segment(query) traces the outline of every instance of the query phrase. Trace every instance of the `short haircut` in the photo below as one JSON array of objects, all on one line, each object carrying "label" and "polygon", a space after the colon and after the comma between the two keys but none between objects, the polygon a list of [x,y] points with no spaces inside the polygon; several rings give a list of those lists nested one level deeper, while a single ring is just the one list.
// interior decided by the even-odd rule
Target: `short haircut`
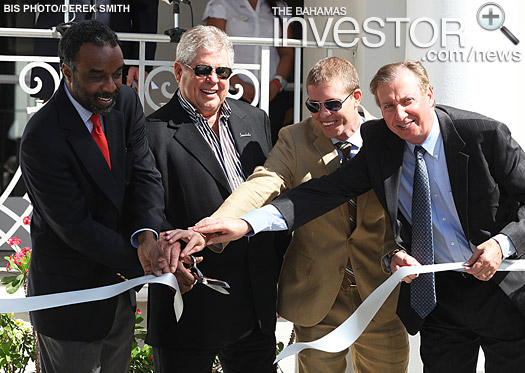
[{"label": "short haircut", "polygon": [[103,47],[107,45],[114,47],[118,46],[118,38],[115,32],[113,31],[107,26],[99,21],[93,20],[88,20],[72,24],[64,33],[59,43],[59,52],[60,62],[65,64],[75,71],[75,63],[77,55],[82,45],[86,43],[90,43],[95,45],[98,47]]},{"label": "short haircut", "polygon": [[221,30],[213,26],[208,26],[198,25],[184,32],[178,44],[176,51],[176,60],[183,64],[191,64],[200,49],[203,49],[209,52],[215,52],[217,53],[225,49],[228,53],[229,67],[233,67],[234,59],[234,54],[233,45],[228,35]]},{"label": "short haircut", "polygon": [[379,100],[377,94],[377,89],[379,84],[390,84],[396,77],[399,71],[403,68],[405,68],[413,72],[418,80],[418,84],[422,91],[426,91],[430,84],[429,78],[426,70],[419,61],[407,60],[402,61],[386,65],[380,68],[370,83],[370,91],[374,96],[376,104],[380,106]]},{"label": "short haircut", "polygon": [[328,57],[320,60],[310,69],[306,81],[307,86],[318,86],[329,82],[336,81],[342,82],[345,88],[349,93],[359,88],[359,80],[357,72],[354,66],[348,61],[339,57]]}]

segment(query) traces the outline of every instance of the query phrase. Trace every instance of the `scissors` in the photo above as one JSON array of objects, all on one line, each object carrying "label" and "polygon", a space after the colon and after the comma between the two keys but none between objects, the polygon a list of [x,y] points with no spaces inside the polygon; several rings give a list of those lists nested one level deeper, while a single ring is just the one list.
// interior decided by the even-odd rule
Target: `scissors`
[{"label": "scissors", "polygon": [[229,290],[230,286],[227,282],[221,280],[213,279],[205,277],[202,273],[197,267],[197,259],[192,254],[193,263],[189,269],[193,276],[194,276],[195,280],[194,284],[199,283],[205,285],[214,290],[223,294],[229,295],[228,288]]}]

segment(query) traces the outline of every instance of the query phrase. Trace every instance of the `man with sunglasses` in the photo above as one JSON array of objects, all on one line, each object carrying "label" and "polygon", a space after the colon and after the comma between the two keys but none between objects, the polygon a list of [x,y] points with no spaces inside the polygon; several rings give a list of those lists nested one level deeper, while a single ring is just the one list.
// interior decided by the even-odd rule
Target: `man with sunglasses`
[{"label": "man with sunglasses", "polygon": [[[381,268],[381,258],[396,247],[384,212],[374,192],[370,191],[357,198],[357,210],[349,203],[344,204],[294,231],[293,239],[286,252],[279,280],[277,313],[293,323],[297,341],[304,342],[315,340],[329,333],[349,317],[368,295],[389,276]],[[351,157],[358,152],[362,144],[360,125],[371,116],[360,106],[361,94],[357,72],[350,62],[338,57],[328,57],[317,62],[310,71],[306,81],[308,97],[306,105],[312,117],[281,129],[278,140],[264,165],[256,168],[254,173],[225,202],[213,217],[238,217],[253,209],[267,204],[280,194],[310,179],[326,175],[339,168],[344,161],[343,151],[349,151]],[[406,372],[408,364],[408,337],[401,322],[395,313],[398,293],[394,293],[382,307],[366,330],[351,348],[354,372]],[[335,354],[309,349],[298,354],[299,372],[330,372],[337,373],[345,371],[347,350]],[[346,150],[343,142],[351,148]]]},{"label": "man with sunglasses", "polygon": [[[171,227],[187,227],[212,214],[258,165],[263,164],[271,148],[269,118],[263,111],[246,103],[226,98],[234,59],[234,54],[231,42],[225,33],[212,26],[198,26],[185,32],[178,44],[174,72],[179,88],[171,100],[147,119],[146,132],[165,191],[166,219],[164,229]],[[184,313],[177,323],[173,310],[173,293],[162,286],[149,286],[147,343],[154,346],[155,372],[210,373],[216,356],[220,358],[224,371],[245,372],[274,372],[275,344],[277,262],[273,248],[273,233],[253,239],[243,239],[236,242],[226,255],[218,255],[210,251],[201,253],[204,258],[199,267],[206,276],[225,281],[231,286],[229,296],[196,283],[192,290],[184,295]]]},{"label": "man with sunglasses", "polygon": [[371,121],[363,126],[364,147],[351,162],[326,177],[309,181],[272,202],[272,207],[282,213],[288,226],[293,229],[342,203],[353,196],[373,188],[388,215],[396,242],[403,250],[395,250],[387,256],[392,272],[402,267],[455,262],[464,263],[464,271],[450,271],[406,276],[401,287],[397,312],[410,334],[421,333],[420,352],[425,372],[476,372],[480,346],[485,352],[485,372],[519,372],[525,365],[525,272],[497,271],[504,258],[522,259],[525,255],[525,154],[505,124],[480,114],[442,105],[437,105],[427,72],[419,61],[406,60],[380,67],[370,84],[370,89],[383,115],[383,119]]}]

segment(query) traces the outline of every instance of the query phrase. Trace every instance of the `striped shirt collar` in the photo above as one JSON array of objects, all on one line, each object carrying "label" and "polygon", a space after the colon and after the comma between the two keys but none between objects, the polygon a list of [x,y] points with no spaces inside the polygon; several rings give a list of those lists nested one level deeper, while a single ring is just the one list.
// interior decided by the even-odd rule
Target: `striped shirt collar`
[{"label": "striped shirt collar", "polygon": [[82,106],[79,102],[75,100],[69,91],[64,81],[64,85],[65,91],[68,97],[77,111],[83,122],[86,123],[88,122],[93,113],[91,112],[87,109]]},{"label": "striped shirt collar", "polygon": [[225,100],[219,110],[218,117],[216,121],[219,136],[213,131],[207,119],[198,112],[182,95],[179,88],[177,95],[179,102],[183,108],[188,114],[194,125],[203,137],[210,147],[216,158],[223,170],[232,191],[236,189],[246,178],[243,172],[239,154],[235,146],[235,141],[228,125],[228,121],[231,114],[231,108]]},{"label": "striped shirt collar", "polygon": [[[91,134],[93,129],[93,124],[90,119],[93,113],[84,107],[76,100],[73,97],[69,91],[64,81],[64,86],[66,94],[77,111],[84,124]],[[100,119],[102,131],[105,132],[104,120],[102,115],[100,115]]]},{"label": "striped shirt collar", "polygon": [[[190,102],[185,99],[181,93],[180,89],[177,90],[177,95],[179,102],[183,108],[189,115],[193,122],[198,121],[200,117],[202,119],[207,120],[202,114],[198,112]],[[224,117],[227,122],[231,114],[231,109],[229,105],[226,100],[225,100],[219,109],[219,119]]]}]

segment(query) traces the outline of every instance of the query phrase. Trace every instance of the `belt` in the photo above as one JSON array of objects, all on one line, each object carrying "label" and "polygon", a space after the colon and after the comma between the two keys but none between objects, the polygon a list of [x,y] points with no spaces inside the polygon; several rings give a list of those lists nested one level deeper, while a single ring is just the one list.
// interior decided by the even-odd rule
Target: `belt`
[{"label": "belt", "polygon": [[352,286],[356,286],[356,282],[353,270],[351,268],[351,263],[349,258],[346,265],[346,266],[344,270],[344,274],[341,286],[342,290],[346,290]]}]

